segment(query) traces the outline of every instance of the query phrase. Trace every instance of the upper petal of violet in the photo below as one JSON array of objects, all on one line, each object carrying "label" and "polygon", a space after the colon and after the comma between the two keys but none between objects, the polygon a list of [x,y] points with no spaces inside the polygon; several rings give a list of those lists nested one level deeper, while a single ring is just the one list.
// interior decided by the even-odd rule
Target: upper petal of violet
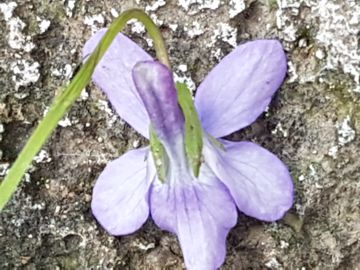
[{"label": "upper petal of violet", "polygon": [[[115,39],[96,68],[93,77],[94,82],[104,91],[120,117],[128,123],[141,134],[148,138],[149,134],[149,118],[142,102],[135,89],[132,77],[132,70],[135,64],[140,61],[152,60],[151,56],[146,53],[143,49],[120,32]],[[83,54],[84,58],[91,54],[103,37],[107,29],[101,29],[87,41],[83,50]]]},{"label": "upper petal of violet", "polygon": [[132,233],[142,226],[147,219],[149,214],[148,195],[150,185],[155,176],[155,172],[153,169],[153,163],[149,154],[149,147],[133,150],[128,152],[119,158],[109,163],[99,177],[94,187],[91,207],[94,215],[100,224],[112,235],[122,235]]},{"label": "upper petal of violet", "polygon": [[207,140],[204,149],[205,161],[221,181],[226,185],[235,201],[240,211],[252,217],[266,221],[274,221],[282,218],[286,211],[292,206],[294,189],[292,180],[290,174],[286,165],[273,154],[261,147],[251,142],[231,142],[224,140],[220,140],[226,149],[225,151],[213,146]]},{"label": "upper petal of violet", "polygon": [[285,54],[281,45],[277,40],[256,40],[240,45],[233,51],[222,59],[220,63],[214,67],[198,88],[195,99],[195,104],[199,113],[204,129],[210,134],[217,138],[225,136],[242,128],[252,123],[266,108],[275,92],[283,82],[287,69],[287,63]]}]

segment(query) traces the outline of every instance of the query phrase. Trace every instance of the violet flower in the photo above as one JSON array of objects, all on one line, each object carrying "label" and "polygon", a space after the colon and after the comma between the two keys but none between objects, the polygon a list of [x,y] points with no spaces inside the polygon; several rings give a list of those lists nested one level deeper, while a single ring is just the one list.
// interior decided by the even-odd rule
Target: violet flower
[{"label": "violet flower", "polygon": [[[184,114],[179,105],[172,73],[166,66],[154,60],[146,52],[124,35],[119,34],[97,67],[93,77],[95,82],[106,94],[119,115],[142,135],[148,138],[150,124],[163,146],[166,154],[165,177],[161,181],[149,147],[129,151],[119,158],[109,163],[99,177],[94,188],[92,202],[92,211],[99,223],[112,235],[127,235],[139,229],[146,221],[150,213],[155,223],[161,228],[177,235],[182,249],[187,269],[215,269],[221,266],[224,261],[226,249],[226,238],[229,231],[237,222],[237,208],[246,215],[265,221],[274,221],[280,219],[293,203],[293,184],[287,167],[273,154],[252,142],[234,142],[218,139],[249,125],[265,110],[275,92],[283,82],[287,68],[286,58],[280,42],[273,40],[259,40],[248,42],[237,47],[218,64],[198,87],[195,98],[195,105],[204,130],[202,156],[199,177],[195,175],[190,165],[184,146]],[[107,30],[103,29],[96,33],[85,45],[84,55],[91,53]]]}]

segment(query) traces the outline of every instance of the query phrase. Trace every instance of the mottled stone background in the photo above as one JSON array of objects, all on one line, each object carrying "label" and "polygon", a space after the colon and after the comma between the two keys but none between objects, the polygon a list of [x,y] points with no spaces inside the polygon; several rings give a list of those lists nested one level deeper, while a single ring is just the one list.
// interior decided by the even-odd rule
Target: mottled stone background
[{"label": "mottled stone background", "polygon": [[[359,135],[360,129],[359,38],[360,0],[260,0],[256,1],[226,0],[160,0],[156,1],[122,0],[0,0],[0,180],[7,170],[47,109],[60,86],[68,82],[81,60],[81,50],[85,41],[97,29],[111,23],[120,12],[133,7],[143,7],[161,28],[168,45],[171,61],[179,79],[188,81],[194,88],[217,62],[236,45],[250,39],[263,38],[279,38],[287,51],[289,68],[288,77],[266,113],[248,128],[229,137],[235,140],[249,139],[256,142],[274,152],[289,165],[296,185],[296,203],[284,219],[272,224],[262,222],[240,215],[238,224],[229,234],[227,256],[223,269],[360,269],[360,180]],[[15,196],[0,215],[0,269],[183,269],[184,265],[178,242],[174,236],[160,230],[150,221],[138,232],[130,236],[114,238],[106,234],[93,218],[90,209],[91,193],[95,180],[107,162],[128,150],[147,143],[114,113],[105,96],[92,85],[87,88],[37,157]],[[133,21],[125,32],[152,54],[151,43],[140,24]]]}]

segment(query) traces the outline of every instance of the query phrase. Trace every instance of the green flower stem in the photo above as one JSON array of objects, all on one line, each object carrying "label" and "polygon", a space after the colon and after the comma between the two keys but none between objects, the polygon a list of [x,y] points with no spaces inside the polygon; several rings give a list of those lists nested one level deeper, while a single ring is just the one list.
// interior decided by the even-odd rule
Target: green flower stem
[{"label": "green flower stem", "polygon": [[170,65],[164,41],[160,31],[148,15],[141,10],[137,9],[131,9],[122,13],[111,25],[100,43],[92,54],[70,83],[55,99],[49,110],[29,139],[10,170],[0,186],[0,211],[2,210],[13,194],[33,159],[50,136],[58,123],[69,109],[90,81],[95,68],[105,53],[116,36],[123,28],[129,20],[135,18],[144,24],[150,36],[153,40],[157,55],[159,61],[166,65],[170,68]]}]

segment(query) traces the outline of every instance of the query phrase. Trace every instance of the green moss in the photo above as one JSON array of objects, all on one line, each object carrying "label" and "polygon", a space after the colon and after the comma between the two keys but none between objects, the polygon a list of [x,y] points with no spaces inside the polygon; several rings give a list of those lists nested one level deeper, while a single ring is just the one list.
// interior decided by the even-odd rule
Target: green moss
[{"label": "green moss", "polygon": [[278,9],[279,9],[279,7],[276,0],[266,0],[266,3],[270,11],[274,11]]},{"label": "green moss", "polygon": [[78,255],[80,254],[74,253],[72,253],[71,255],[58,257],[57,260],[62,269],[73,270],[79,269],[80,266],[81,268],[81,262],[80,264],[79,259],[82,257]]},{"label": "green moss", "polygon": [[284,223],[290,226],[295,232],[299,233],[302,231],[303,223],[303,219],[298,216],[298,215],[291,213],[287,213],[284,217],[283,219]]},{"label": "green moss", "polygon": [[327,93],[330,97],[330,100],[335,108],[336,113],[338,117],[342,118],[348,115],[352,116],[354,115],[360,116],[360,106],[358,101],[360,97],[355,93],[352,90],[351,80],[344,78],[334,79],[333,85],[331,83],[327,89]]},{"label": "green moss", "polygon": [[305,24],[300,26],[297,32],[297,37],[298,35],[297,41],[304,39],[308,42],[309,45],[315,43],[314,37],[316,36],[317,30],[315,26]]}]

